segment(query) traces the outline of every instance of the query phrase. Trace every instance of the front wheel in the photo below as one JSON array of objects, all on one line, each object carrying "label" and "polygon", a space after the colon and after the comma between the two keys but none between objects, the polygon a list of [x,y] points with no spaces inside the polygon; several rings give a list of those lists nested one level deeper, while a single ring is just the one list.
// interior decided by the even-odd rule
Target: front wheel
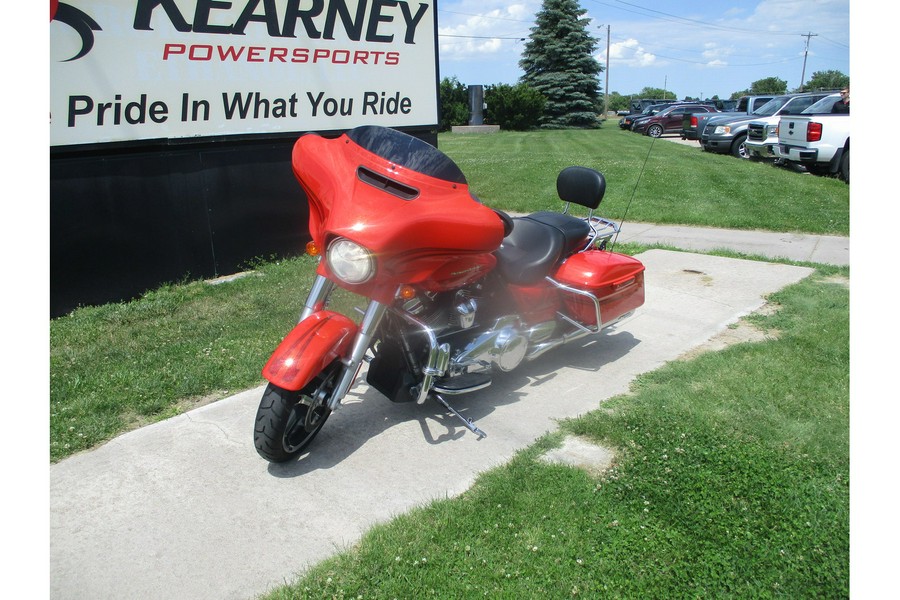
[{"label": "front wheel", "polygon": [[648,128],[647,133],[650,137],[657,138],[661,137],[663,134],[663,127],[657,124],[653,124]]},{"label": "front wheel", "polygon": [[254,433],[254,444],[259,455],[270,462],[284,462],[297,455],[305,449],[318,433],[331,413],[328,403],[341,367],[341,362],[336,360],[300,391],[289,391],[270,383],[265,390],[257,412]]},{"label": "front wheel", "polygon": [[736,137],[732,143],[731,150],[732,155],[738,158],[745,159],[749,159],[749,154],[746,147],[746,134],[743,134]]}]

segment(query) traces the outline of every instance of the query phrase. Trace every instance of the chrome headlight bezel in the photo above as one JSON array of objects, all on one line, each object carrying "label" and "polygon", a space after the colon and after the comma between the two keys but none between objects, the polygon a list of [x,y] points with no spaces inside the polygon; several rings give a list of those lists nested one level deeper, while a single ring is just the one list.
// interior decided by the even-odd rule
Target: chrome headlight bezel
[{"label": "chrome headlight bezel", "polygon": [[328,246],[325,258],[328,269],[333,275],[345,283],[355,285],[364,283],[372,279],[375,274],[375,259],[373,254],[363,246],[346,238],[335,238]]}]

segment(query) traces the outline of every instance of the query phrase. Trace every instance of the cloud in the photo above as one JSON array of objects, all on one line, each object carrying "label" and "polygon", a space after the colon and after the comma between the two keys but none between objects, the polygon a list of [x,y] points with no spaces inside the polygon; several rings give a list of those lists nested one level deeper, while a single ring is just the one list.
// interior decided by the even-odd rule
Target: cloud
[{"label": "cloud", "polygon": [[732,49],[719,46],[717,43],[713,43],[712,42],[704,45],[701,55],[705,62],[704,66],[711,67],[726,67],[729,63],[727,59],[730,54],[732,54]]},{"label": "cloud", "polygon": [[438,29],[441,59],[478,61],[488,55],[506,54],[517,55],[521,52],[523,42],[519,40],[528,38],[536,10],[534,2],[505,4],[497,0],[484,0],[480,2],[464,2],[453,5],[452,9],[439,8],[439,23]]},{"label": "cloud", "polygon": [[614,59],[617,64],[635,68],[658,66],[656,55],[645,50],[636,39],[630,38],[625,41],[612,43],[609,50],[611,64]]}]

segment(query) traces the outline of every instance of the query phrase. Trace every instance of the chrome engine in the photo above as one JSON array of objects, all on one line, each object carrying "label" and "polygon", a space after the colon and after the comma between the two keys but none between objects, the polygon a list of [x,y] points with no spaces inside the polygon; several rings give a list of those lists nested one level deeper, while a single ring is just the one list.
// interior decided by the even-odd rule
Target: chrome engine
[{"label": "chrome engine", "polygon": [[[409,392],[402,391],[411,381],[404,375],[396,373],[403,363],[399,360],[382,360],[377,369],[377,386],[382,393],[396,401],[415,399],[421,404],[432,390],[439,394],[463,394],[487,387],[491,382],[490,374],[495,371],[509,372],[518,367],[523,361],[532,360],[557,347],[596,331],[575,324],[565,317],[529,326],[516,314],[498,314],[493,306],[487,307],[490,300],[482,297],[478,287],[458,291],[455,295],[425,294],[409,300],[394,310],[410,326],[424,335],[427,353],[421,356],[421,367]],[[401,347],[394,344],[394,352],[401,352]]]},{"label": "chrome engine", "polygon": [[508,316],[497,320],[493,327],[480,335],[472,341],[458,354],[450,359],[451,374],[469,373],[487,371],[495,367],[503,371],[510,371],[516,368],[526,356],[528,345],[528,337],[521,332],[518,326],[518,319],[514,316]]}]

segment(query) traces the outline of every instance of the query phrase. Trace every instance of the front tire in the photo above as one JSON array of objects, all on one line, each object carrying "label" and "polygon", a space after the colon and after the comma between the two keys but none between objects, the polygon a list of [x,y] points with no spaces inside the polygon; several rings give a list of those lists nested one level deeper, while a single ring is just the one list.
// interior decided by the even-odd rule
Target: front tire
[{"label": "front tire", "polygon": [[289,391],[270,383],[265,390],[257,412],[254,433],[254,444],[259,455],[266,460],[276,463],[284,462],[301,453],[312,441],[321,429],[331,413],[328,405],[341,365],[340,361],[335,361],[300,391]]},{"label": "front tire", "polygon": [[738,158],[745,159],[749,159],[749,154],[746,148],[746,134],[742,134],[735,138],[733,142],[731,147],[731,151],[732,155]]}]

